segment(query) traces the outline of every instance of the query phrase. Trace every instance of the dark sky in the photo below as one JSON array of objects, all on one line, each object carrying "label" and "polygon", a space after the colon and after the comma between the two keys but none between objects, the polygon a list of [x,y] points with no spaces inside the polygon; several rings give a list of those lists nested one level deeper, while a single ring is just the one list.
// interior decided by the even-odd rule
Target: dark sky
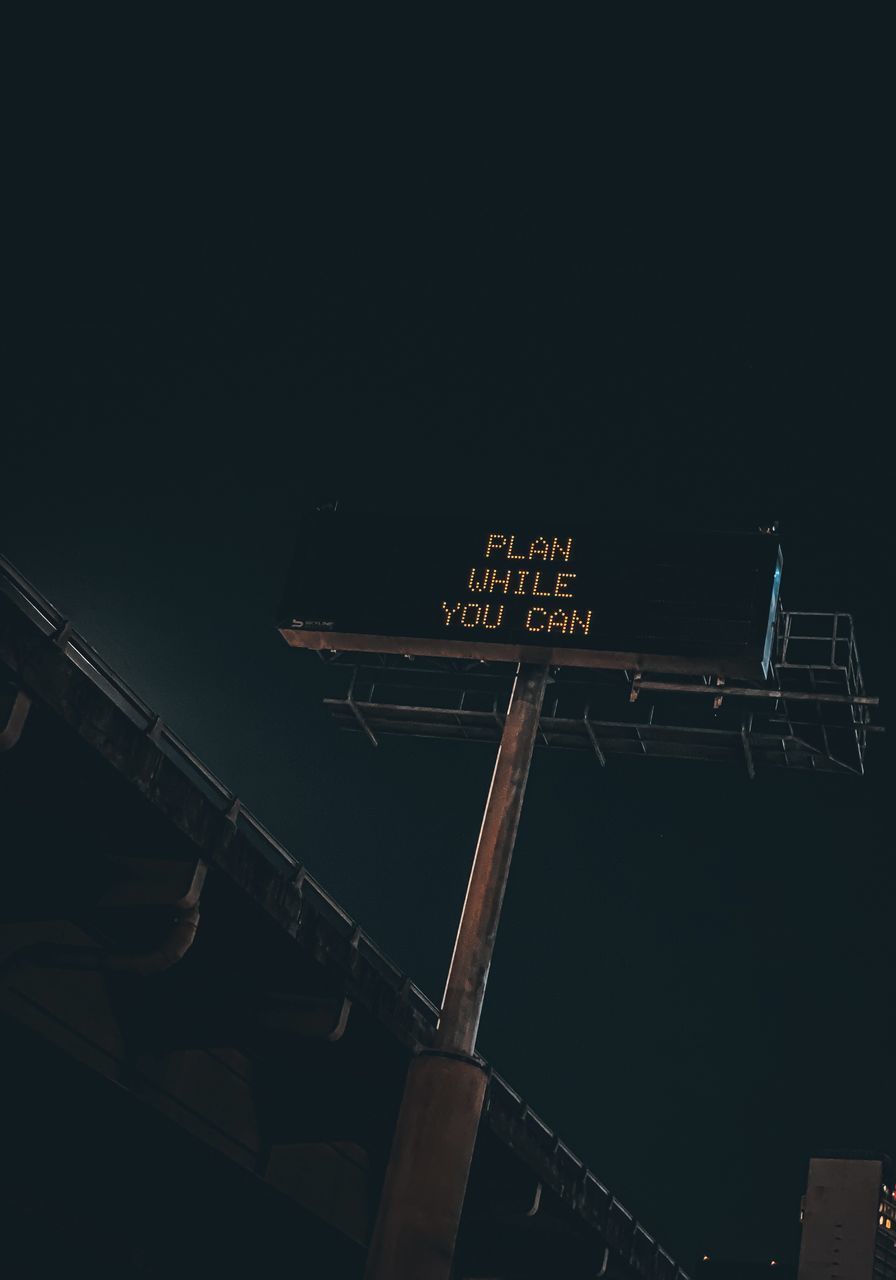
[{"label": "dark sky", "polygon": [[[320,706],[322,671],[314,658],[289,651],[272,627],[299,512],[320,499],[456,512],[491,506],[614,520],[696,518],[711,527],[781,522],[787,605],[854,612],[869,686],[887,694],[893,280],[887,236],[885,102],[872,30],[738,29],[642,31],[407,32],[375,58],[361,31],[332,38],[239,32],[170,35],[156,58],[132,33],[104,34],[120,54],[74,65],[58,50],[21,94],[11,179],[17,227],[8,240],[13,321],[1,514],[2,548],[434,998],[440,994],[492,762],[487,749],[386,741],[379,751],[332,729]],[[686,1262],[699,1250],[762,1258],[792,1254],[808,1155],[827,1146],[895,1148],[892,888],[885,744],[864,780],[747,776],[704,766],[596,766],[587,758],[539,755],[530,786],[481,1032],[481,1050],[607,1184]]]}]

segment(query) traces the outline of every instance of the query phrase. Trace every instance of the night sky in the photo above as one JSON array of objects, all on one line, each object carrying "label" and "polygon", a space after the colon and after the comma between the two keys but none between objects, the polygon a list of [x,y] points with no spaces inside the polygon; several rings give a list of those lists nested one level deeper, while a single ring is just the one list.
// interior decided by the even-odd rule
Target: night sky
[{"label": "night sky", "polygon": [[[515,509],[532,518],[681,521],[745,530],[779,520],[785,560],[782,596],[788,607],[852,611],[870,691],[888,695],[892,288],[881,79],[872,55],[881,33],[831,29],[578,32],[559,23],[553,32],[402,33],[416,55],[374,60],[361,32],[338,38],[180,34],[158,59],[119,32],[128,56],[72,66],[54,55],[20,101],[12,176],[11,312],[0,546],[428,993],[440,997],[493,758],[487,747],[338,736],[320,704],[324,672],[315,656],[290,651],[273,627],[300,513],[321,500],[457,514]],[[808,1156],[826,1147],[896,1149],[893,897],[886,739],[877,738],[866,779],[742,774],[708,765],[610,762],[551,752],[536,756],[491,977],[479,1047],[502,1074],[686,1266],[697,1253],[792,1257]]]}]

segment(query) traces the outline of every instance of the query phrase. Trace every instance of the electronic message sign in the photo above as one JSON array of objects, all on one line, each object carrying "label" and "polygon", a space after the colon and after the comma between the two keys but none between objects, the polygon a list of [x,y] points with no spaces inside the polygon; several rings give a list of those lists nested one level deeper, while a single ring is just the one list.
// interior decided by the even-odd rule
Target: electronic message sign
[{"label": "electronic message sign", "polygon": [[496,520],[489,524],[452,515],[424,517],[322,511],[303,521],[277,626],[290,644],[302,648],[541,662],[559,665],[713,674],[762,679],[767,670],[781,569],[781,553],[774,538],[758,534],[698,534],[627,526]]}]

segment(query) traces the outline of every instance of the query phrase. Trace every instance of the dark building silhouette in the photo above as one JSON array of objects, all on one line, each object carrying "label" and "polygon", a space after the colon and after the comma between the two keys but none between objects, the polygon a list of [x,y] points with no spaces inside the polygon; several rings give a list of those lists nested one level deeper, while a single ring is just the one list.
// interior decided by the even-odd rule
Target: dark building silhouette
[{"label": "dark building silhouette", "polygon": [[833,1275],[847,1280],[896,1280],[896,1193],[893,1163],[885,1156],[873,1153],[843,1152],[810,1159],[807,1187],[802,1206],[802,1231],[798,1280],[828,1280]]}]

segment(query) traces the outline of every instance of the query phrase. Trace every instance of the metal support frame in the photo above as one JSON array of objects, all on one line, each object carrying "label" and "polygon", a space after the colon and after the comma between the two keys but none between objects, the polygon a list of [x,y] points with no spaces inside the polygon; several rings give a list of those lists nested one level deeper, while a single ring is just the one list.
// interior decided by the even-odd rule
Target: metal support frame
[{"label": "metal support frame", "polygon": [[[779,687],[765,688],[750,686],[725,686],[721,693],[720,686],[646,679],[638,681],[631,691],[630,700],[635,702],[639,695],[646,691],[712,695],[718,706],[727,697],[738,697],[777,700],[783,695]],[[875,706],[879,704],[879,698],[871,696],[828,693],[809,691],[789,690],[786,695],[789,700],[857,706]]]},{"label": "metal support frame", "polygon": [[[771,767],[862,774],[869,737],[884,730],[870,720],[879,700],[865,691],[852,620],[848,613],[801,613],[780,609],[776,620],[775,643],[766,684],[727,680],[723,683],[712,672],[700,677],[670,676],[660,672],[558,670],[551,705],[541,716],[538,744],[548,748],[593,751],[602,765],[619,756],[726,762],[746,769],[750,779]],[[377,736],[392,734],[497,743],[504,725],[498,702],[506,696],[507,665],[442,659],[410,662],[391,656],[329,655],[334,676],[351,669],[350,695],[324,699],[339,726]]]},{"label": "metal support frame", "polygon": [[606,767],[606,759],[589,718],[589,708],[586,706],[583,720],[588,736],[601,767]]},{"label": "metal support frame", "polygon": [[749,778],[752,780],[755,778],[755,769],[750,742],[750,732],[752,725],[752,716],[751,714],[744,718],[741,729],[741,735],[743,747],[744,758]]},{"label": "metal support frame", "polygon": [[351,710],[357,721],[361,729],[366,735],[372,746],[378,747],[379,743],[376,737],[365,719],[353,697],[354,686],[357,672],[354,673],[346,698],[347,705]]}]

